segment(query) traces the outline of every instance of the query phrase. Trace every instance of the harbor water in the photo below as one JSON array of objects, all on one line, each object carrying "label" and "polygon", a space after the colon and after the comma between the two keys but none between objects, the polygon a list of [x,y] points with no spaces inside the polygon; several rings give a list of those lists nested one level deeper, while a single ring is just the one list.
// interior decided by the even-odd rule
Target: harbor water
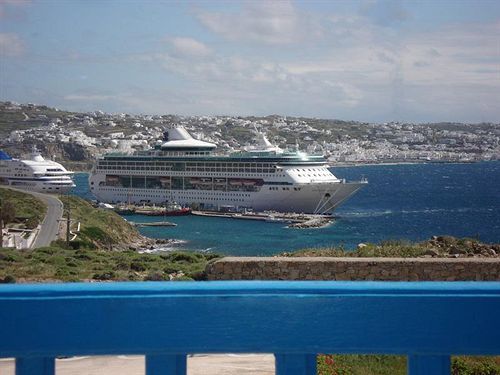
[{"label": "harbor water", "polygon": [[[181,240],[174,249],[206,251],[239,256],[270,255],[306,248],[341,246],[347,249],[353,249],[360,243],[375,243],[386,240],[400,240],[423,241],[434,235],[447,235],[477,238],[484,242],[500,242],[500,162],[484,162],[471,164],[419,164],[377,165],[333,168],[333,172],[337,177],[355,181],[365,176],[370,183],[357,193],[336,211],[336,220],[327,227],[312,229],[288,229],[286,223],[279,223],[190,216],[169,217],[168,221],[176,223],[176,227],[142,227],[138,228],[143,235],[156,238],[173,238]],[[72,193],[87,198],[92,198],[88,189],[87,174],[81,173],[75,176],[76,187]],[[126,216],[127,220],[139,222],[164,221],[163,217],[132,216]]]}]

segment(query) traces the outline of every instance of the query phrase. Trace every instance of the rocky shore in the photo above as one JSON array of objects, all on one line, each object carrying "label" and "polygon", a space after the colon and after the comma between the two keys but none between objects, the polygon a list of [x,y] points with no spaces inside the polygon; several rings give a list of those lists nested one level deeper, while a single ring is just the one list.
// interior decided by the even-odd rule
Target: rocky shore
[{"label": "rocky shore", "polygon": [[459,239],[449,236],[433,236],[430,240],[425,243],[429,248],[424,252],[423,256],[428,257],[448,257],[452,258],[467,257],[500,257],[500,244],[486,244],[473,239]]}]

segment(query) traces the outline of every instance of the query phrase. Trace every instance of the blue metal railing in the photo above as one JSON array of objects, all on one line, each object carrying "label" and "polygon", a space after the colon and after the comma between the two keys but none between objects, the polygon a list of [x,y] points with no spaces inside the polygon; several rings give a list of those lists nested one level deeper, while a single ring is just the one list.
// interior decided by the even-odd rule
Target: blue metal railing
[{"label": "blue metal railing", "polygon": [[450,355],[500,355],[500,282],[295,282],[235,281],[226,282],[127,283],[7,285],[0,286],[0,357],[16,357],[16,375],[53,374],[55,356],[122,354],[145,354],[147,374],[185,374],[187,353],[275,353],[277,374],[316,374],[315,353],[381,353],[409,355],[409,374],[445,374],[450,372]]}]

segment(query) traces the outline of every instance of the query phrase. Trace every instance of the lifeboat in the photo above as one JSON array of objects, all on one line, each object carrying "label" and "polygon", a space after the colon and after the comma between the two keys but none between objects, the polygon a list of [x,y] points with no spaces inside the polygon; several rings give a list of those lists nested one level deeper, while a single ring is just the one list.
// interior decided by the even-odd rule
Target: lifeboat
[{"label": "lifeboat", "polygon": [[229,181],[229,184],[233,186],[240,186],[242,185],[242,181],[237,179],[233,179]]}]

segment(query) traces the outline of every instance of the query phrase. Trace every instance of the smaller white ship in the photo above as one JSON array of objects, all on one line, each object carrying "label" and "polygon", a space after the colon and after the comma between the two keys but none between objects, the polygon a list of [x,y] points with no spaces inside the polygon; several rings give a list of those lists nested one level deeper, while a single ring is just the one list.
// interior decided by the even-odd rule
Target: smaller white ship
[{"label": "smaller white ship", "polygon": [[4,152],[0,150],[0,185],[6,185],[19,189],[45,193],[56,193],[60,194],[65,193],[72,189],[75,185],[72,180],[73,172],[67,170],[59,163],[49,160],[44,159],[40,153],[34,148],[28,160],[22,160],[13,158]]}]

